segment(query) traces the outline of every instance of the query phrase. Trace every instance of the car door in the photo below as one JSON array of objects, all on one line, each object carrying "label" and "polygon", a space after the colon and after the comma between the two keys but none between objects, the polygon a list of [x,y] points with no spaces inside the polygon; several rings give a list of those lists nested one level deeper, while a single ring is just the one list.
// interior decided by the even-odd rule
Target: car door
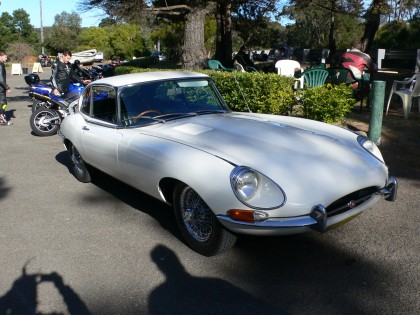
[{"label": "car door", "polygon": [[114,177],[118,177],[119,173],[118,150],[118,145],[121,139],[122,135],[121,131],[116,128],[117,124],[117,111],[116,92],[113,87],[103,85],[91,86],[87,94],[90,100],[89,116],[82,127],[83,131],[83,135],[81,141],[84,154],[84,160],[89,164],[97,168]]}]

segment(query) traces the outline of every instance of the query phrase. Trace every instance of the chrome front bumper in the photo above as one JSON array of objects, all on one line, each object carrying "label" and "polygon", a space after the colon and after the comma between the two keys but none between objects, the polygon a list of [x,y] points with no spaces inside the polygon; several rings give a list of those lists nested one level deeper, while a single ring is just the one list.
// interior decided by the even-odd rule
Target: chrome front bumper
[{"label": "chrome front bumper", "polygon": [[398,182],[396,178],[392,177],[390,177],[385,187],[380,190],[379,193],[380,194],[384,196],[385,196],[385,200],[390,201],[395,201],[397,196],[398,186]]},{"label": "chrome front bumper", "polygon": [[326,207],[321,204],[314,206],[310,214],[305,216],[286,218],[270,218],[266,220],[257,222],[247,222],[234,220],[227,216],[219,215],[217,217],[222,224],[228,229],[238,233],[260,235],[270,235],[293,234],[303,233],[312,230],[322,232],[333,225],[346,222],[372,206],[384,195],[386,201],[395,201],[398,189],[398,183],[396,179],[392,177],[388,179],[387,184],[370,197],[370,199],[363,204],[336,216],[328,217]]}]

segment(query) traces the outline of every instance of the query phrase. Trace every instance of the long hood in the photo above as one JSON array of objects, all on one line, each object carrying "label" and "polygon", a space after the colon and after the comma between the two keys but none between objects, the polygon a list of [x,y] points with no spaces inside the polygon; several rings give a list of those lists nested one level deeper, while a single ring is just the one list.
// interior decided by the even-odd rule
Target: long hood
[{"label": "long hood", "polygon": [[[255,114],[231,113],[220,115],[205,115],[153,127],[153,134],[174,141],[202,150],[221,158],[235,165],[248,166],[269,177],[282,187],[290,201],[292,196],[296,196],[296,200],[302,199],[302,189],[306,190],[307,197],[325,195],[325,189],[331,190],[331,198],[336,198],[340,193],[347,194],[352,191],[371,186],[384,186],[387,176],[387,170],[384,164],[374,157],[357,143],[357,135],[345,129],[309,120],[289,117]],[[324,200],[329,203],[335,200]]]}]

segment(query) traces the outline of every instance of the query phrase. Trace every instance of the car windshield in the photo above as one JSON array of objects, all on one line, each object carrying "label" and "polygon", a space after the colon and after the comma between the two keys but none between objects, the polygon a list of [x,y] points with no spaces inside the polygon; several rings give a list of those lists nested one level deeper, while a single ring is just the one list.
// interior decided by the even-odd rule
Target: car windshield
[{"label": "car windshield", "polygon": [[193,116],[198,115],[218,113],[228,111],[228,107],[224,104],[211,82],[205,79],[172,80],[144,83],[128,86],[122,89],[119,95],[121,114],[121,121],[124,126],[136,126]]}]

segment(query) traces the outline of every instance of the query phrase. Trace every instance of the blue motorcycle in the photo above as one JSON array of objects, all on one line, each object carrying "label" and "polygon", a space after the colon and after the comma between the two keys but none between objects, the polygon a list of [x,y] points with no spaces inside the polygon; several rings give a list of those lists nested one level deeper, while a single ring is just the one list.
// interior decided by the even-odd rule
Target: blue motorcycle
[{"label": "blue motorcycle", "polygon": [[30,125],[34,133],[39,136],[50,136],[56,134],[60,127],[62,121],[70,112],[74,105],[76,105],[79,97],[84,88],[84,86],[79,83],[69,83],[69,92],[66,94],[65,99],[60,96],[52,95],[52,87],[49,85],[32,84],[28,95],[33,99],[33,112],[30,118]]}]

